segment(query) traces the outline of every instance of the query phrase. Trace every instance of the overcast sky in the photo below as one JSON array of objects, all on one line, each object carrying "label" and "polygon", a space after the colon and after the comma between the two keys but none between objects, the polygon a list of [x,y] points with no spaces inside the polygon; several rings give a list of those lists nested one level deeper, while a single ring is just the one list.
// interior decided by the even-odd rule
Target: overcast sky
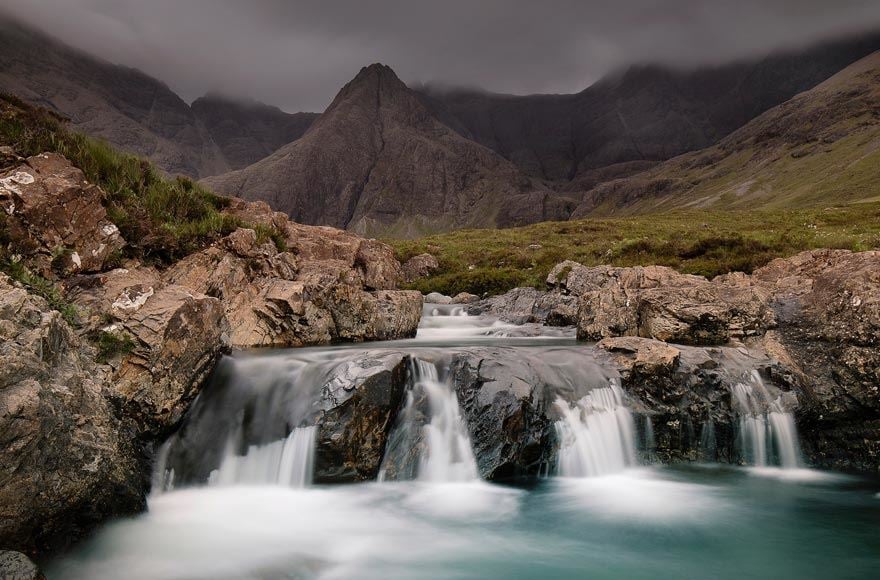
[{"label": "overcast sky", "polygon": [[846,33],[880,27],[880,0],[443,0],[439,1],[385,0],[0,0],[12,13],[71,44],[118,63],[134,66],[165,81],[188,101],[210,90],[258,99],[291,110],[323,111],[338,89],[364,65],[379,61],[389,65],[408,83],[428,82],[479,87],[506,93],[578,92],[607,72],[629,64],[650,61],[691,66],[757,55]]}]

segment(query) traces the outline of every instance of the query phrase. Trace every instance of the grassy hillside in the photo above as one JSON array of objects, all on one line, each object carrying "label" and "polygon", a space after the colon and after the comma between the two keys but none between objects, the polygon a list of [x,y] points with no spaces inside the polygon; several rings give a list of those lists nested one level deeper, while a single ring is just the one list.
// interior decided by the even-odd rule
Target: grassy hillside
[{"label": "grassy hillside", "polygon": [[842,248],[857,251],[880,248],[880,202],[871,202],[818,209],[742,211],[719,211],[691,210],[641,216],[544,223],[518,228],[498,230],[466,230],[414,240],[386,240],[396,251],[401,261],[425,251],[434,254],[440,262],[440,271],[430,278],[418,281],[413,287],[423,291],[497,293],[522,285],[542,287],[551,267],[566,258],[588,265],[609,264],[624,266],[657,264],[673,267],[683,272],[712,276],[732,271],[749,272],[776,257],[788,256],[806,249],[821,248]]},{"label": "grassy hillside", "polygon": [[588,192],[574,217],[605,215],[627,215],[690,208],[730,209],[816,207],[826,204],[859,201],[880,201],[880,55],[879,51],[855,63],[816,87],[799,95],[756,118],[715,146],[670,160],[635,176],[606,183]]}]

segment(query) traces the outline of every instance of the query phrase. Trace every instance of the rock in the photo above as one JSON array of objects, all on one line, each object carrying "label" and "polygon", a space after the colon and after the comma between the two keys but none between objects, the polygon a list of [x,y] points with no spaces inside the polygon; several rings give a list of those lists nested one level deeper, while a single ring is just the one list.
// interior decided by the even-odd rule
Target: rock
[{"label": "rock", "polygon": [[880,397],[877,392],[880,381],[880,280],[880,251],[853,253],[841,250],[817,250],[802,253],[787,259],[774,260],[754,273],[753,277],[773,294],[772,305],[779,321],[778,332],[762,340],[762,345],[793,367],[793,380],[797,381],[803,403],[797,412],[804,450],[816,465],[846,471],[880,472]]},{"label": "rock", "polygon": [[319,405],[322,411],[319,418],[315,460],[315,481],[319,483],[337,483],[376,480],[395,415],[400,407],[406,382],[406,358],[402,353],[393,353],[347,362],[335,369],[333,375],[322,387]]},{"label": "rock", "polygon": [[424,302],[430,304],[441,304],[445,305],[453,303],[452,298],[437,292],[432,292],[427,294],[424,298]]},{"label": "rock", "polygon": [[406,261],[402,266],[403,283],[407,284],[411,284],[419,279],[428,277],[439,269],[439,263],[433,255],[425,253],[414,256]]},{"label": "rock", "polygon": [[618,357],[619,365],[627,371],[636,371],[641,373],[657,375],[670,375],[675,369],[678,364],[681,353],[679,349],[662,342],[631,337],[605,338],[596,345],[611,352],[622,353],[626,356]]},{"label": "rock", "polygon": [[468,310],[470,314],[487,314],[514,324],[543,323],[554,326],[570,326],[575,324],[577,320],[577,297],[565,295],[559,292],[546,292],[527,287],[513,289],[504,294],[490,297],[476,303],[472,303]]},{"label": "rock", "polygon": [[55,277],[55,273],[68,275],[79,272],[94,272],[103,270],[125,243],[116,226],[108,220],[102,202],[102,192],[97,187],[86,182],[83,173],[58,154],[42,154],[28,159],[26,163],[0,175],[0,206],[6,215],[7,226],[11,231],[10,236],[15,242],[15,251],[31,262],[40,273],[48,277]]},{"label": "rock", "polygon": [[123,359],[111,382],[111,397],[122,405],[127,415],[136,419],[140,429],[156,435],[176,425],[221,354],[229,347],[229,328],[221,300],[193,292],[181,286],[169,285],[156,290],[138,285],[123,292],[114,304],[113,314],[118,323],[134,340],[135,345],[131,353]]},{"label": "rock", "polygon": [[480,300],[479,296],[466,292],[460,292],[451,298],[453,304],[472,304]]},{"label": "rock", "polygon": [[45,577],[39,569],[26,555],[19,552],[4,550],[0,550],[0,577],[4,580],[45,580]]},{"label": "rock", "polygon": [[353,265],[362,272],[365,290],[388,290],[395,289],[403,281],[403,272],[401,266],[394,256],[393,250],[389,246],[374,239],[362,240],[358,248]]},{"label": "rock", "polygon": [[726,344],[730,339],[761,334],[775,325],[775,317],[769,306],[769,293],[743,275],[730,275],[709,281],[702,277],[680,274],[669,268],[655,266],[628,268],[580,268],[565,266],[562,271],[570,267],[564,284],[581,291],[578,318],[578,337],[583,340],[595,340],[615,336],[637,336],[684,344],[705,345]]},{"label": "rock", "polygon": [[95,364],[94,348],[80,340],[57,311],[51,310],[44,300],[14,286],[8,278],[0,275],[0,370],[0,545],[30,552],[64,547],[107,518],[137,512],[145,507],[142,485],[143,463],[137,441],[125,423],[119,420],[103,391],[110,382],[109,369]]}]

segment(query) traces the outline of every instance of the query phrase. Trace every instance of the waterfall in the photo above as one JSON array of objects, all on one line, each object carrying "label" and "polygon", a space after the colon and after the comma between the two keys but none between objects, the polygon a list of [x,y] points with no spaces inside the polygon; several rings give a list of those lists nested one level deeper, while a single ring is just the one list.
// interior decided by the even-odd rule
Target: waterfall
[{"label": "waterfall", "polygon": [[238,455],[234,452],[238,442],[231,436],[227,446],[227,451],[219,468],[213,471],[209,477],[209,484],[217,486],[240,484],[275,484],[284,486],[301,488],[309,484],[311,480],[315,441],[317,428],[314,426],[295,428],[286,438],[263,445],[250,445],[244,455]]},{"label": "waterfall", "polygon": [[653,453],[656,448],[656,444],[652,420],[650,416],[646,415],[644,416],[645,424],[644,439],[645,451],[648,453]]},{"label": "waterfall", "polygon": [[714,421],[710,419],[703,424],[701,430],[699,451],[702,459],[706,461],[717,461],[717,441]]},{"label": "waterfall", "polygon": [[414,364],[416,386],[422,388],[427,395],[430,408],[430,422],[422,428],[426,447],[419,462],[418,479],[433,482],[451,482],[474,481],[479,479],[478,470],[468,431],[461,414],[457,398],[450,385],[440,382],[435,364],[417,359]]},{"label": "waterfall", "polygon": [[732,392],[740,418],[739,423],[738,444],[743,455],[750,464],[760,467],[776,464],[788,470],[799,467],[801,463],[799,444],[794,419],[791,413],[785,412],[779,399],[772,401],[766,388],[757,372],[753,372],[750,377],[750,381],[737,384]]},{"label": "waterfall", "polygon": [[595,389],[571,406],[559,398],[555,404],[562,416],[555,424],[560,443],[558,458],[558,473],[567,477],[589,477],[615,473],[635,464],[634,427],[632,416],[623,403],[623,393],[618,381],[612,380],[609,386]]}]

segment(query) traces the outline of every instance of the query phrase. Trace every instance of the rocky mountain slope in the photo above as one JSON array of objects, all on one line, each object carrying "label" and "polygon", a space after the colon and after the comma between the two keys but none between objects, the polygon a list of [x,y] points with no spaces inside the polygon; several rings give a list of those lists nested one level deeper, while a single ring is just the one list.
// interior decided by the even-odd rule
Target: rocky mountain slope
[{"label": "rocky mountain slope", "polygon": [[590,190],[572,217],[609,214],[647,213],[685,207],[730,209],[785,208],[824,204],[837,204],[880,199],[880,62],[880,52],[876,52],[851,65],[817,86],[762,114],[712,147],[675,158],[634,176],[610,181]]},{"label": "rocky mountain slope", "polygon": [[169,173],[198,177],[220,173],[250,164],[300,136],[315,117],[310,113],[290,114],[259,103],[240,103],[208,96],[198,100],[192,108],[162,82],[137,70],[115,65],[82,52],[0,15],[0,89],[38,105],[54,110],[71,119],[73,126],[86,133],[103,138],[115,146],[148,159]]},{"label": "rocky mountain slope", "polygon": [[439,120],[387,65],[376,64],[366,67],[338,93],[333,102],[302,138],[284,147],[267,158],[243,170],[205,179],[204,183],[223,194],[263,200],[300,222],[329,224],[363,233],[379,232],[407,236],[453,228],[481,226],[500,226],[561,217],[566,210],[545,187],[522,174],[514,165],[492,151],[458,134]]},{"label": "rocky mountain slope", "polygon": [[644,168],[644,162],[661,161],[691,150],[707,147],[766,110],[819,83],[860,58],[880,48],[880,33],[856,38],[850,38],[754,60],[690,71],[658,66],[637,66],[607,77],[577,94],[516,96],[461,90],[422,90],[422,94],[438,110],[449,125],[515,163],[529,175],[562,182],[559,187],[573,191],[589,188],[604,176],[591,173],[598,168],[614,166],[617,172],[631,173]]},{"label": "rocky mountain slope", "polygon": [[255,101],[245,101],[232,99],[213,94],[209,94],[195,100],[191,106],[192,112],[205,128],[221,152],[230,170],[241,169],[269,155],[279,148],[301,137],[320,114],[315,113],[287,113],[277,108]]}]

